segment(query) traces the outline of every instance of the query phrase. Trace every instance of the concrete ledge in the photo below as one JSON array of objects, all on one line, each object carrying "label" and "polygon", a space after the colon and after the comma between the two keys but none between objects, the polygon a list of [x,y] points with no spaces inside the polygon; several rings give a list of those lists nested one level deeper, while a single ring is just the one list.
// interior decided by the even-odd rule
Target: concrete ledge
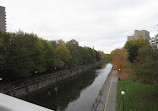
[{"label": "concrete ledge", "polygon": [[104,89],[106,85],[108,80],[109,80],[109,78],[111,75],[113,71],[113,67],[112,67],[110,72],[109,73],[107,78],[100,91],[99,92],[98,96],[97,97],[90,110],[91,111],[95,111],[98,105],[101,100],[102,94],[103,96]]},{"label": "concrete ledge", "polygon": [[101,61],[103,62],[98,62],[95,64],[90,65],[81,67],[79,68],[77,68],[73,70],[69,70],[61,71],[62,72],[56,75],[52,74],[46,75],[45,79],[42,75],[42,77],[38,77],[34,79],[33,80],[32,82],[28,82],[28,84],[25,84],[21,83],[20,86],[16,87],[14,87],[6,91],[1,90],[1,92],[12,96],[20,98],[21,97],[28,94],[38,90],[45,87],[49,85],[51,85],[55,84],[55,83],[63,80],[70,77],[78,74],[91,68],[93,68],[99,65],[100,64],[104,63],[106,61]]},{"label": "concrete ledge", "polygon": [[1,100],[0,105],[0,111],[53,111],[55,110],[51,110],[37,105],[24,101],[10,96],[0,93],[0,102]]}]

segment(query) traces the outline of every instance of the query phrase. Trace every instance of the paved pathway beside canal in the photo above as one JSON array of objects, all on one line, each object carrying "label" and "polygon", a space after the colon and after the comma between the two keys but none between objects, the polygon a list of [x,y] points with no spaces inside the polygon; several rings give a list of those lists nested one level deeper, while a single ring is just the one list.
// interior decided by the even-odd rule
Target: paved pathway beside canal
[{"label": "paved pathway beside canal", "polygon": [[118,78],[117,77],[117,71],[112,71],[112,73],[107,81],[105,86],[104,89],[103,94],[99,103],[97,106],[96,111],[116,111],[116,101],[117,87]]}]

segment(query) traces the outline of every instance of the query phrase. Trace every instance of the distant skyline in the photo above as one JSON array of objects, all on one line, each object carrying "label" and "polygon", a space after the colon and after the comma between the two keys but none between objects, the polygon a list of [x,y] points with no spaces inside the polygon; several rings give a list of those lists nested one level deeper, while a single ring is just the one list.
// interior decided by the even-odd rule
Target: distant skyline
[{"label": "distant skyline", "polygon": [[93,45],[96,50],[102,50],[106,53],[109,53],[116,48],[120,48],[124,46],[124,45],[127,40],[127,36],[134,34],[134,30],[148,30],[151,37],[158,33],[158,0],[135,0],[137,1],[129,0],[0,0],[0,6],[4,6],[6,9],[7,32],[15,32],[19,30],[19,29],[23,31],[28,33],[32,33],[32,32],[36,34],[40,37],[47,40],[56,40],[61,39],[67,41],[73,39],[77,40],[81,46],[87,46],[93,48]]}]

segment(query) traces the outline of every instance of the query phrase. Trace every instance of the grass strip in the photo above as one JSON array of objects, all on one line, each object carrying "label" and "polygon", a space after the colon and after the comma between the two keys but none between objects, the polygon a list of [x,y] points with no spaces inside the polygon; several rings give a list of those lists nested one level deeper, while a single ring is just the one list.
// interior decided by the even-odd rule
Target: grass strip
[{"label": "grass strip", "polygon": [[118,81],[117,98],[117,111],[123,111],[123,102],[121,92],[122,90],[125,91],[124,100],[124,111],[158,111],[158,84],[152,85],[143,84],[138,82],[133,81],[132,76],[130,77],[128,77],[122,80]]}]

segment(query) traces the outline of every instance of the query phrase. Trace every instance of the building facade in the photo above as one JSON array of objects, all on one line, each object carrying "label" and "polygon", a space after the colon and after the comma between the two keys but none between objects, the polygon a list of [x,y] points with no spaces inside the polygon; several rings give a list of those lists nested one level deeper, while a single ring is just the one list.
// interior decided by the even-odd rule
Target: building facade
[{"label": "building facade", "polygon": [[6,18],[5,7],[0,6],[0,31],[6,31]]},{"label": "building facade", "polygon": [[158,35],[154,36],[156,37],[151,38],[151,42],[150,40],[151,45],[154,49],[158,49]]},{"label": "building facade", "polygon": [[130,40],[136,40],[142,38],[150,40],[150,35],[149,31],[143,30],[135,30],[135,32],[134,36],[128,36],[127,40],[128,38],[128,42]]}]

